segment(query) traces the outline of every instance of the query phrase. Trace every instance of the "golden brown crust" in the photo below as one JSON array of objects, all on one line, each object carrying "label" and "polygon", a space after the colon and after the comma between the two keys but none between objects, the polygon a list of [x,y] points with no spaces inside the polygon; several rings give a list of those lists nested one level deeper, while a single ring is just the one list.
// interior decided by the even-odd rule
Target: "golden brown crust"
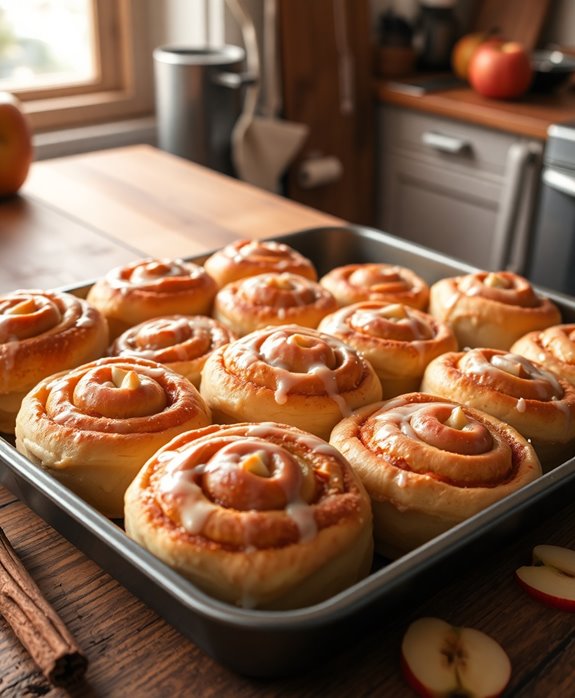
[{"label": "golden brown crust", "polygon": [[225,324],[240,337],[263,327],[274,325],[295,324],[306,327],[316,328],[321,319],[336,309],[337,305],[335,298],[319,284],[296,274],[272,272],[246,278],[227,284],[217,293],[214,305],[214,317]]},{"label": "golden brown crust", "polygon": [[155,362],[142,359],[115,357],[102,359],[44,379],[24,398],[16,423],[16,448],[34,462],[44,468],[108,516],[119,519],[123,513],[123,497],[126,487],[146,460],[161,446],[180,432],[210,424],[210,413],[195,387],[184,377]]},{"label": "golden brown crust", "polygon": [[200,384],[201,372],[209,355],[218,348],[236,339],[233,332],[215,319],[201,315],[190,316],[184,315],[172,315],[148,320],[127,330],[114,341],[108,352],[112,356],[128,356],[147,359],[160,363],[185,376],[198,388]]},{"label": "golden brown crust", "polygon": [[103,315],[85,301],[70,294],[56,291],[20,290],[0,296],[0,432],[13,433],[16,414],[24,395],[42,378],[57,372],[100,357],[105,354],[108,341],[108,328]]},{"label": "golden brown crust", "polygon": [[290,273],[297,274],[313,281],[317,281],[317,272],[311,261],[286,244],[273,241],[242,239],[234,242],[217,251],[209,257],[204,264],[205,269],[216,282],[220,288],[233,281],[269,272]]},{"label": "golden brown crust", "polygon": [[371,365],[354,350],[335,338],[312,329],[292,325],[266,328],[253,333],[214,352],[207,361],[202,376],[201,393],[213,412],[214,422],[226,423],[248,421],[276,421],[293,425],[327,439],[332,427],[346,414],[357,407],[379,400],[381,396],[381,385]]},{"label": "golden brown crust", "polygon": [[88,294],[88,301],[100,310],[108,320],[111,338],[114,339],[127,329],[146,320],[156,317],[177,314],[193,315],[198,314],[210,314],[213,301],[217,288],[215,281],[207,274],[202,266],[179,259],[154,259],[150,258],[136,261],[128,265],[116,267],[93,285]]},{"label": "golden brown crust", "polygon": [[478,273],[444,279],[435,283],[430,290],[430,313],[451,326],[458,339],[460,349],[480,347],[488,347],[508,350],[519,337],[532,330],[542,329],[560,322],[560,311],[550,300],[537,294],[526,279],[512,272]]},{"label": "golden brown crust", "polygon": [[369,571],[373,547],[369,498],[354,472],[337,451],[320,439],[290,426],[274,423],[215,425],[180,435],[150,458],[126,492],[125,517],[126,532],[133,538],[211,595],[238,606],[264,608],[293,608],[318,602],[356,582]]},{"label": "golden brown crust", "polygon": [[518,339],[511,348],[512,352],[520,354],[543,365],[548,369],[554,371],[557,375],[575,385],[575,324],[562,324],[550,327],[544,330],[531,332]]},{"label": "golden brown crust", "polygon": [[342,308],[325,318],[318,327],[320,331],[337,337],[361,353],[373,366],[382,384],[383,398],[393,397],[402,393],[418,390],[425,368],[430,361],[444,352],[453,351],[457,348],[457,340],[448,326],[425,313],[401,304],[390,304],[374,301],[365,301]]},{"label": "golden brown crust", "polygon": [[426,282],[411,270],[400,266],[382,263],[366,263],[345,265],[333,269],[320,279],[320,283],[334,295],[340,307],[367,300],[378,301],[388,303],[400,303],[421,310],[426,310],[429,299],[429,288]]},{"label": "golden brown crust", "polygon": [[383,554],[394,557],[414,548],[537,478],[542,473],[539,462],[531,445],[510,426],[491,416],[447,399],[422,393],[410,393],[357,411],[334,428],[330,441],[349,461],[360,477],[372,499],[373,506],[376,546]]},{"label": "golden brown crust", "polygon": [[449,398],[486,412],[511,425],[532,443],[544,468],[549,469],[571,456],[575,447],[575,387],[526,357],[500,350],[476,348],[467,352],[454,352],[438,357],[427,367],[422,384],[422,391]]}]

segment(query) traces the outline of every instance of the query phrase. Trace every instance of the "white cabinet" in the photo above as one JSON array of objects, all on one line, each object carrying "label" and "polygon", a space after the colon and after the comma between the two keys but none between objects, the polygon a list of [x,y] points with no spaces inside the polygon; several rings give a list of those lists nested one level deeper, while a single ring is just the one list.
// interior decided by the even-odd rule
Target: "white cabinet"
[{"label": "white cabinet", "polygon": [[485,269],[511,269],[522,271],[539,174],[543,142],[399,107],[384,105],[378,109],[378,152],[377,225],[385,231],[432,248]]}]

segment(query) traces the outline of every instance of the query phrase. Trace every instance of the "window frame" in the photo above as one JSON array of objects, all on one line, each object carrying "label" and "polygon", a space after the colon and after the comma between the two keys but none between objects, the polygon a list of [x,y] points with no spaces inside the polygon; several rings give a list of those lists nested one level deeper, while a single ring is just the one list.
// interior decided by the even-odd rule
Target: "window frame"
[{"label": "window frame", "polygon": [[148,3],[143,0],[91,0],[95,27],[95,62],[98,73],[96,80],[31,90],[15,89],[11,92],[23,103],[33,130],[39,132],[63,129],[152,114],[153,110],[153,67],[148,38]]}]

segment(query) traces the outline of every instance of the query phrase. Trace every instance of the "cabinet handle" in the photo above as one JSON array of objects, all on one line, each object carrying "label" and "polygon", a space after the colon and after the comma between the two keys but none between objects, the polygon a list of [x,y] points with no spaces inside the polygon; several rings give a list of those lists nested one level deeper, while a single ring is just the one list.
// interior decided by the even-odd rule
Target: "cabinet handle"
[{"label": "cabinet handle", "polygon": [[438,151],[451,154],[458,154],[471,148],[471,145],[468,141],[455,137],[434,132],[429,131],[422,134],[422,140],[423,144],[429,146]]}]

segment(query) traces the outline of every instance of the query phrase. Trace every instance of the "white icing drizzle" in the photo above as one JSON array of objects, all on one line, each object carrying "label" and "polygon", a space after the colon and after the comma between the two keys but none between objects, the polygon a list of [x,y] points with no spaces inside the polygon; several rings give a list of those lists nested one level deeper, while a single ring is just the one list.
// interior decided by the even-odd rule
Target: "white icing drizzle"
[{"label": "white icing drizzle", "polygon": [[300,543],[306,543],[313,539],[317,534],[317,525],[315,519],[313,508],[304,501],[300,500],[291,502],[286,506],[286,512],[294,522],[298,528],[300,536]]},{"label": "white icing drizzle", "polygon": [[180,519],[185,530],[193,534],[200,534],[209,516],[218,508],[215,504],[205,497],[200,486],[193,480],[197,475],[203,473],[204,465],[200,465],[190,470],[179,470],[175,472],[167,471],[160,479],[158,487],[161,494],[170,494],[180,499],[179,505]]},{"label": "white icing drizzle", "polygon": [[120,289],[121,293],[128,293],[131,288],[144,287],[152,287],[162,283],[162,280],[168,277],[187,277],[191,279],[198,278],[206,273],[202,267],[193,263],[187,263],[178,258],[174,259],[161,258],[163,259],[146,259],[131,267],[117,267],[109,272],[106,279],[111,287]]},{"label": "white icing drizzle", "polygon": [[283,360],[284,354],[281,349],[285,343],[289,343],[292,336],[292,330],[296,328],[298,334],[311,337],[314,341],[325,342],[329,349],[342,357],[342,361],[338,364],[338,368],[356,354],[352,349],[338,339],[334,337],[296,326],[286,326],[275,331],[261,342],[261,332],[255,332],[239,340],[234,343],[235,361],[239,369],[245,370],[258,361],[263,361],[276,370],[275,378],[274,401],[280,405],[286,404],[290,391],[296,387],[306,375],[313,375],[321,381],[327,394],[337,405],[343,416],[349,416],[351,411],[345,400],[339,393],[337,383],[337,369],[332,369],[322,363],[310,364],[306,371],[300,372],[290,370],[290,366]]},{"label": "white icing drizzle", "polygon": [[[163,495],[176,497],[181,523],[185,530],[193,534],[200,534],[208,518],[219,506],[207,498],[197,480],[199,476],[217,471],[232,472],[242,467],[245,458],[259,455],[264,461],[276,451],[281,452],[284,448],[263,440],[271,434],[281,434],[282,430],[270,423],[261,423],[248,428],[245,438],[239,435],[229,435],[223,448],[214,455],[209,462],[186,467],[189,448],[184,447],[177,451],[165,451],[158,455],[158,461],[167,464],[158,484],[158,491]],[[284,490],[287,501],[285,512],[292,520],[298,529],[300,542],[307,542],[317,536],[317,526],[314,513],[314,507],[303,500],[286,485]],[[246,551],[256,550],[252,542],[254,537],[250,534],[250,511],[243,512],[246,537]],[[317,437],[309,436],[308,443],[318,449],[327,447],[332,455],[338,452]],[[236,443],[245,446],[246,440],[251,441],[249,452],[243,451],[235,452],[230,449]],[[290,461],[294,458],[287,450],[286,454]]]},{"label": "white icing drizzle", "polygon": [[524,399],[525,398],[519,398],[517,401],[516,406],[516,410],[520,413],[524,413],[526,410],[526,403]]}]

